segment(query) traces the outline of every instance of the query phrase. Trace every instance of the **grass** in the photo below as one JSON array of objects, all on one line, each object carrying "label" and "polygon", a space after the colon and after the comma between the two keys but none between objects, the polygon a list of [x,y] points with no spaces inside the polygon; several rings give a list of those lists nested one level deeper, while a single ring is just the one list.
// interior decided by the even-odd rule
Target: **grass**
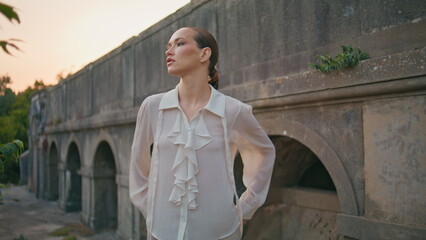
[{"label": "grass", "polygon": [[77,237],[70,235],[72,236],[67,236],[62,239],[63,240],[78,240]]},{"label": "grass", "polygon": [[69,233],[77,233],[82,236],[90,236],[94,234],[95,233],[93,230],[82,224],[77,222],[72,222],[74,223],[69,223],[67,224],[63,227],[57,229],[50,233],[49,234],[50,236],[59,237],[65,237],[61,240],[77,240],[77,238]]},{"label": "grass", "polygon": [[68,236],[69,233],[73,230],[72,228],[68,226],[63,226],[65,227],[62,227],[48,234],[51,236],[59,237],[60,236]]}]

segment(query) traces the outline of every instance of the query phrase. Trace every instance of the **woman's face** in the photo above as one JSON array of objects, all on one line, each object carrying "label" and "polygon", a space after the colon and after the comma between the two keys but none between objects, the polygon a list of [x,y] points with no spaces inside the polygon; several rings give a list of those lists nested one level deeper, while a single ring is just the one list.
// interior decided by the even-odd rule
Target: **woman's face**
[{"label": "woman's face", "polygon": [[201,67],[201,50],[194,39],[196,32],[189,28],[183,28],[176,31],[171,37],[167,45],[166,58],[167,69],[169,74],[175,76],[181,77],[186,75],[190,73],[197,68]]}]

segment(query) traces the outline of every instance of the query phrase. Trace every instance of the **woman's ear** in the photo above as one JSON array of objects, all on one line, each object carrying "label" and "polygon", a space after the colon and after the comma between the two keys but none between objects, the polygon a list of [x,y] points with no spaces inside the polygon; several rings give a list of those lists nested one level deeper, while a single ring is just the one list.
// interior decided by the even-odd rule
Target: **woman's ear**
[{"label": "woman's ear", "polygon": [[208,47],[206,47],[202,49],[200,53],[200,62],[202,62],[202,63],[210,60],[211,53],[211,49]]}]

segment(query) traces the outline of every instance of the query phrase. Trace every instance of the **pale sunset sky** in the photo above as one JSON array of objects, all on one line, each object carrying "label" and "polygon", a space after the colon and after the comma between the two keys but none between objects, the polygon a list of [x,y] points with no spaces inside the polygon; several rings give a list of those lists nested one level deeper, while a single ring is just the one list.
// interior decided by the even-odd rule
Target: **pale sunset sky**
[{"label": "pale sunset sky", "polygon": [[130,38],[137,35],[145,29],[187,4],[191,0],[104,0],[100,1],[88,0],[0,0],[0,2],[15,7],[22,23],[10,23],[4,16],[0,15],[0,40],[15,38],[24,42],[16,42],[23,52],[11,50],[15,56],[9,56],[0,50],[0,76],[9,75],[12,81],[11,88],[16,92],[24,90],[28,86],[32,86],[35,80],[42,80],[47,84],[57,84],[56,75],[61,72],[67,73],[75,72],[117,47]]}]

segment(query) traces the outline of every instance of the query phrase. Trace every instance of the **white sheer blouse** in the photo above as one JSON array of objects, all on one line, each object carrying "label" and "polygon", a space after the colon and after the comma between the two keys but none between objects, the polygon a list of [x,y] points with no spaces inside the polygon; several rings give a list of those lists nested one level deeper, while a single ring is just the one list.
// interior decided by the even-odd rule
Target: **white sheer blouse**
[{"label": "white sheer blouse", "polygon": [[[138,115],[131,155],[129,179],[129,188],[131,201],[142,213],[147,223],[148,239],[171,240],[195,240],[204,239],[209,240],[226,239],[238,231],[242,232],[242,219],[250,219],[254,213],[265,201],[270,182],[275,156],[275,148],[254,117],[250,106],[230,97],[223,95],[213,88],[208,104],[189,122],[179,105],[178,87],[166,93],[150,96],[142,103]],[[247,189],[235,203],[236,190],[233,171],[233,163],[237,148],[240,153],[244,164],[243,181]],[[150,145],[153,144],[152,157],[150,153]]]}]

